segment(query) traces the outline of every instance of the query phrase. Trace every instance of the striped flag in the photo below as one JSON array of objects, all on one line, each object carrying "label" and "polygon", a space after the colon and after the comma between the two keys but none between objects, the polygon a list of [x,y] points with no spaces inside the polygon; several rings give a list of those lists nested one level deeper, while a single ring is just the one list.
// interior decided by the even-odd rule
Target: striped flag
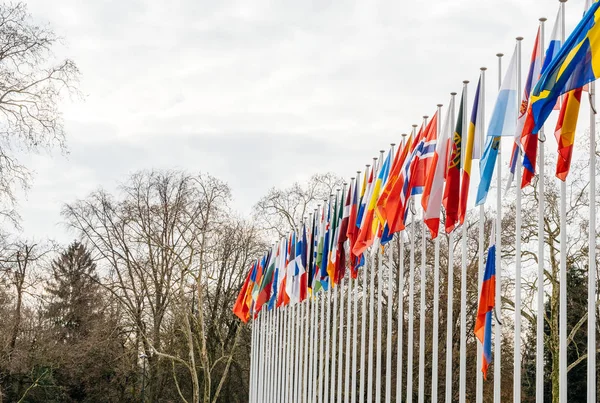
[{"label": "striped flag", "polygon": [[454,97],[453,97],[444,121],[444,125],[429,169],[421,203],[424,210],[424,221],[431,233],[432,240],[436,238],[439,231],[442,200],[446,175],[448,156],[448,147],[452,130],[451,125],[451,111],[454,106]]},{"label": "striped flag", "polygon": [[496,282],[495,277],[496,273],[495,260],[496,249],[494,231],[492,231],[491,238],[491,243],[488,251],[478,309],[474,331],[475,335],[483,346],[482,372],[487,380],[487,369],[492,360],[491,346],[492,332],[492,315],[495,304],[495,296]]},{"label": "striped flag", "polygon": [[460,190],[461,156],[463,143],[462,139],[463,129],[462,125],[464,100],[466,88],[463,88],[456,125],[449,151],[450,155],[448,162],[446,185],[444,190],[443,203],[446,212],[445,229],[447,233],[453,232],[458,222]]},{"label": "striped flag", "polygon": [[556,170],[556,175],[560,180],[565,181],[570,169],[571,162],[576,129],[578,117],[581,102],[582,88],[569,91],[564,99],[555,131],[555,136],[558,143],[558,154]]},{"label": "striped flag", "polygon": [[466,214],[471,172],[472,160],[480,158],[480,136],[478,132],[483,124],[481,121],[480,111],[482,110],[482,105],[483,99],[480,94],[481,88],[481,76],[477,86],[467,134],[466,145],[463,162],[463,166],[461,184],[459,209],[458,216],[460,224],[464,224]]}]

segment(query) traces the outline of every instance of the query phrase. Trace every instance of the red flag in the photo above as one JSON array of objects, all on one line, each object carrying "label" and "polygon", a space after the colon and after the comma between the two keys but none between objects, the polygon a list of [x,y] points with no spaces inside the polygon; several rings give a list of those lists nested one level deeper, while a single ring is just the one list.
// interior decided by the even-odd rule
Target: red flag
[{"label": "red flag", "polygon": [[245,323],[247,323],[249,318],[249,308],[250,308],[247,304],[247,298],[248,290],[250,287],[251,279],[253,268],[251,268],[247,276],[242,288],[239,293],[236,301],[233,307],[233,313]]},{"label": "red flag", "polygon": [[575,135],[581,99],[582,89],[578,88],[567,93],[561,108],[555,131],[555,136],[558,143],[558,154],[556,171],[556,175],[560,180],[565,181],[570,169]]},{"label": "red flag", "polygon": [[455,131],[450,146],[450,157],[448,163],[446,186],[444,190],[443,204],[445,208],[446,212],[445,229],[447,233],[452,232],[456,226],[459,220],[458,214],[459,212],[460,186],[462,143],[462,126],[464,98],[464,89],[463,89]]}]

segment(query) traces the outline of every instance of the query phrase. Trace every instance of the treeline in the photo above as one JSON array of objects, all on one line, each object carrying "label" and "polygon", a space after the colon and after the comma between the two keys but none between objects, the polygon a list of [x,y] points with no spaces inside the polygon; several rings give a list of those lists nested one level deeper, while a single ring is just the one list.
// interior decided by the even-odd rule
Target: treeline
[{"label": "treeline", "polygon": [[62,250],[54,246],[24,242],[8,245],[3,249],[0,290],[0,385],[4,401],[55,402],[142,401],[247,402],[250,330],[230,314],[246,267],[265,247],[253,225],[238,217],[230,208],[230,191],[226,184],[208,175],[194,175],[173,171],[135,173],[114,195],[98,190],[86,198],[64,206],[64,220],[80,239]]}]

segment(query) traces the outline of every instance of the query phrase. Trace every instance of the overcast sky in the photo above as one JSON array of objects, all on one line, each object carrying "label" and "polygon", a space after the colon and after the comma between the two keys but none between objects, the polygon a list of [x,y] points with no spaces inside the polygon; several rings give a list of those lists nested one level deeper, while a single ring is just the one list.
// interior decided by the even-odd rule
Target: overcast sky
[{"label": "overcast sky", "polygon": [[[86,100],[63,104],[70,154],[37,155],[26,159],[36,174],[31,191],[20,202],[25,237],[51,237],[65,242],[74,237],[61,225],[60,206],[85,196],[98,187],[112,189],[136,170],[156,168],[180,168],[191,172],[206,171],[226,181],[232,188],[236,207],[243,214],[272,186],[282,187],[318,172],[333,171],[348,178],[382,150],[426,115],[432,115],[438,102],[447,105],[450,91],[460,91],[462,80],[477,81],[480,66],[488,66],[487,117],[492,110],[497,80],[496,53],[512,54],[515,36],[523,36],[523,59],[528,61],[539,17],[548,17],[548,36],[558,9],[558,1],[538,0],[356,1],[319,1],[79,0],[29,0],[29,10],[37,21],[48,23],[65,42],[56,49],[56,56],[74,58],[82,73],[81,87]],[[580,20],[584,0],[572,0],[567,3],[567,32]]]}]

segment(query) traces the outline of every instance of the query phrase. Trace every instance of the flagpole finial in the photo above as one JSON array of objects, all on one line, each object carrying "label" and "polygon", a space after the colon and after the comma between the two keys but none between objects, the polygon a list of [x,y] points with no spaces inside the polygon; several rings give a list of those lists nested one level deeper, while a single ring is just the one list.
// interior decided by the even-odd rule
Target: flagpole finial
[{"label": "flagpole finial", "polygon": [[423,118],[423,119],[427,119],[430,117],[428,115],[424,115]]},{"label": "flagpole finial", "polygon": [[469,82],[469,80],[465,80],[464,79],[463,84],[468,84]]},{"label": "flagpole finial", "polygon": [[370,166],[370,164],[366,164],[366,167],[369,168]]},{"label": "flagpole finial", "polygon": [[568,2],[566,1],[568,0],[559,0],[559,2],[564,3]]},{"label": "flagpole finial", "polygon": [[355,180],[355,177],[351,177],[351,181]]},{"label": "flagpole finial", "polygon": [[384,153],[386,151],[384,150],[380,150],[380,153]]},{"label": "flagpole finial", "polygon": [[487,67],[481,67],[480,70],[482,71],[486,71],[487,69]]},{"label": "flagpole finial", "polygon": [[498,57],[502,57],[505,55],[502,53],[497,53],[496,56]]},{"label": "flagpole finial", "polygon": [[519,36],[517,37],[516,38],[517,41],[522,41],[523,39],[523,37]]},{"label": "flagpole finial", "polygon": [[453,96],[456,96],[458,94],[455,92],[451,92],[452,97]]},{"label": "flagpole finial", "polygon": [[415,128],[419,126],[417,124],[413,124],[412,127]]},{"label": "flagpole finial", "polygon": [[409,134],[405,133],[400,134],[403,136],[401,137],[405,137]]},{"label": "flagpole finial", "polygon": [[362,171],[356,171],[358,176],[360,176],[361,172]]},{"label": "flagpole finial", "polygon": [[444,104],[436,104],[438,105],[436,106],[441,108],[443,105]]},{"label": "flagpole finial", "polygon": [[390,143],[391,147],[394,147],[396,144],[397,143]]},{"label": "flagpole finial", "polygon": [[539,18],[539,21],[542,22],[546,22],[547,20],[547,18],[543,17]]}]

